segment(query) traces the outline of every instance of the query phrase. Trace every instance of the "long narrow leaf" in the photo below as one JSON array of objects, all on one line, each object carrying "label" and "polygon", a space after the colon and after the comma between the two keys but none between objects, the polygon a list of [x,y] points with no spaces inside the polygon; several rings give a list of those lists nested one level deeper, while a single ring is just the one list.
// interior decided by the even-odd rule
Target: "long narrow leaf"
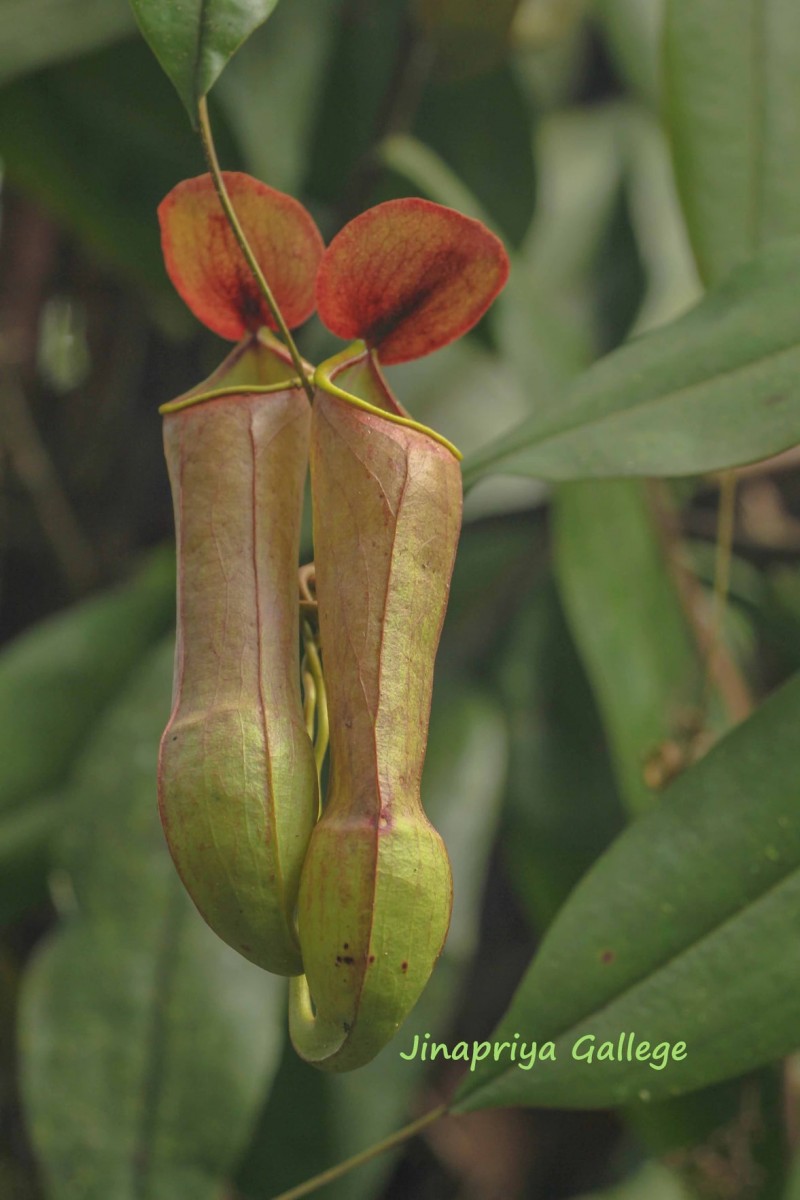
[{"label": "long narrow leaf", "polygon": [[144,651],[168,630],[174,618],[174,571],[172,554],[162,550],[129,583],[80,604],[36,626],[5,648],[0,658],[0,809],[16,806],[29,797],[61,783],[73,759],[105,705],[126,682]]},{"label": "long narrow leaf", "polygon": [[674,578],[665,559],[663,537],[659,531],[654,507],[642,483],[632,480],[572,483],[557,489],[555,500],[556,559],[559,585],[571,628],[589,673],[613,749],[621,790],[633,814],[652,806],[657,796],[647,778],[648,764],[653,764],[664,741],[677,747],[690,734],[702,703],[703,677],[702,664],[683,611]]},{"label": "long narrow leaf", "polygon": [[[457,1110],[517,1104],[593,1107],[669,1097],[733,1076],[784,1055],[800,1044],[800,992],[798,988],[797,928],[800,921],[800,814],[797,803],[797,730],[800,719],[800,680],[797,676],[665,793],[660,807],[630,827],[586,876],[557,918],[492,1040],[555,1043],[555,1062],[541,1059],[528,1071],[503,1056],[487,1059],[465,1080],[454,1104]],[[632,1034],[651,1045],[686,1043],[685,1057],[655,1069],[651,1061],[617,1053],[620,1037]],[[614,1056],[590,1063],[572,1056],[580,1038],[580,1051],[612,1042]]]},{"label": "long narrow leaf", "polygon": [[665,26],[667,115],[685,214],[701,271],[709,284],[718,281],[733,267],[776,238],[800,234],[800,140],[797,135],[796,115],[800,106],[800,7],[792,0],[668,0]]},{"label": "long narrow leaf", "polygon": [[793,239],[770,248],[738,270],[683,317],[622,347],[587,370],[564,395],[561,406],[544,405],[544,417],[535,416],[466,460],[464,472],[467,485],[492,471],[552,480],[630,476],[678,476],[714,471],[767,457],[800,442],[800,329],[795,315],[800,262],[800,242]]},{"label": "long narrow leaf", "polygon": [[168,855],[155,810],[155,771],[158,736],[168,711],[173,649],[166,644],[151,656],[128,691],[102,721],[74,779],[74,826],[66,834],[60,857],[59,895],[74,893],[76,910],[40,950],[24,984],[21,1012],[21,1076],[29,1130],[43,1168],[48,1200],[215,1200],[245,1146],[269,1083],[280,1038],[283,985],[231,951],[206,928],[184,891]]}]

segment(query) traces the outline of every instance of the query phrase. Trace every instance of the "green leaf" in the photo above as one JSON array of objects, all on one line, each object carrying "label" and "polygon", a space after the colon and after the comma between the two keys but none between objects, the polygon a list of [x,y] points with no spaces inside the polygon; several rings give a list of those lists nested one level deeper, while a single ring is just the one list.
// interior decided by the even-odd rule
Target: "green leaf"
[{"label": "green leaf", "polygon": [[[443,958],[452,968],[467,967],[477,947],[487,861],[504,792],[508,754],[508,737],[504,716],[495,699],[474,687],[448,682],[438,684],[422,783],[422,796],[426,812],[443,837],[452,861],[454,884],[453,912]],[[411,1023],[420,1024],[412,1015]]]},{"label": "green leaf", "polygon": [[50,864],[50,844],[63,813],[62,798],[46,795],[28,800],[23,807],[0,813],[0,925],[7,923],[27,908],[43,901],[47,894],[46,882]]},{"label": "green leaf", "polygon": [[451,167],[431,148],[412,135],[399,133],[387,136],[377,147],[377,154],[384,165],[407,178],[427,197],[457,210],[492,227],[492,220],[484,207]]},{"label": "green leaf", "polygon": [[453,677],[457,679],[464,675],[491,675],[493,667],[507,640],[509,620],[518,609],[521,597],[549,562],[549,547],[538,513],[516,511],[505,518],[496,517],[465,524],[455,564],[448,611],[437,661],[437,678]]},{"label": "green leaf", "polygon": [[667,116],[684,210],[701,273],[708,282],[715,283],[733,266],[777,238],[800,233],[800,144],[794,116],[800,108],[800,6],[793,0],[668,0],[665,29]]},{"label": "green leaf", "polygon": [[28,798],[60,784],[99,714],[125,683],[147,647],[168,630],[174,618],[174,560],[171,552],[159,551],[130,583],[80,604],[36,626],[5,648],[0,658],[0,810],[19,805]]},{"label": "green leaf", "polygon": [[3,34],[0,44],[0,84],[54,62],[74,57],[127,36],[135,31],[135,23],[127,0],[2,0]]},{"label": "green leaf", "polygon": [[[671,571],[665,557],[675,519],[665,490],[633,481],[577,483],[559,487],[555,496],[556,559],[560,590],[574,635],[595,690],[615,757],[620,786],[632,817],[657,803],[660,794],[646,785],[646,774],[655,788],[672,771],[684,769],[691,760],[695,735],[703,731],[703,667],[676,588],[674,563]],[[762,1078],[749,1075],[745,1083],[729,1083],[655,1105],[633,1107],[628,1119],[654,1153],[694,1147],[725,1124],[733,1124],[742,1102],[742,1089],[758,1090],[762,1110],[771,1094],[770,1070]],[[581,794],[591,796],[590,811],[594,808],[594,789],[588,781],[581,786]],[[746,1129],[737,1134],[743,1146],[748,1141]],[[761,1159],[764,1139],[754,1138]]]},{"label": "green leaf", "polygon": [[220,80],[215,95],[224,110],[245,157],[248,172],[278,189],[295,194],[300,190],[307,165],[313,120],[318,107],[330,46],[336,29],[340,0],[293,0],[278,7],[267,26],[257,31],[237,55]]},{"label": "green leaf", "polygon": [[703,670],[675,585],[674,573],[665,559],[665,531],[659,528],[655,494],[635,479],[605,482],[584,482],[561,486],[555,495],[555,527],[557,578],[570,626],[592,682],[612,747],[621,791],[633,815],[653,805],[658,795],[645,783],[645,770],[663,742],[679,743],[696,730],[702,717]]},{"label": "green leaf", "polygon": [[665,0],[595,0],[594,9],[595,20],[601,24],[615,62],[630,85],[641,98],[654,108],[658,106],[660,86],[660,39]]},{"label": "green leaf", "polygon": [[353,205],[352,194],[343,199],[342,192],[363,187],[363,171],[371,153],[397,59],[398,48],[404,36],[407,0],[382,0],[379,12],[373,5],[348,7],[347,19],[338,22],[327,66],[310,149],[307,158],[307,189],[315,199],[328,204]]},{"label": "green leaf", "polygon": [[[595,317],[592,291],[592,268],[609,225],[622,180],[625,109],[617,102],[550,112],[537,124],[535,144],[540,197],[535,217],[501,301],[521,275],[542,293],[541,306],[554,309],[583,332],[585,347],[583,359],[575,362],[571,374],[584,365],[594,338]],[[547,344],[551,339],[550,329],[539,333],[541,326],[533,313],[518,312],[516,326],[510,324],[519,306],[512,298],[499,322],[502,347],[521,368],[522,377],[530,384],[532,407],[558,400],[558,389],[537,387],[524,358],[533,332]],[[515,336],[504,334],[504,326],[509,325]]]},{"label": "green leaf", "polygon": [[[597,1107],[677,1095],[738,1074],[776,1059],[797,1047],[800,1036],[800,995],[796,986],[796,932],[800,918],[800,812],[797,805],[796,731],[800,720],[800,678],[795,678],[666,791],[661,805],[627,829],[578,886],[550,930],[492,1040],[511,1040],[516,1031],[527,1041],[556,1043],[556,1062],[540,1061],[528,1071],[506,1061],[485,1061],[465,1081],[455,1099],[455,1111],[516,1104]],[[652,1044],[686,1042],[686,1058],[656,1070],[646,1061],[577,1061],[571,1054],[578,1039],[593,1034],[596,1046],[632,1033]]]},{"label": "green leaf", "polygon": [[510,629],[510,636],[499,663],[499,682],[510,731],[509,781],[504,826],[504,852],[516,892],[538,931],[547,927],[574,886],[625,823],[596,705],[565,621],[553,580],[549,579],[530,593]]},{"label": "green leaf", "polygon": [[184,0],[180,3],[165,3],[161,0],[131,0],[133,10],[143,35],[184,103],[193,126],[197,126],[197,107],[199,100],[207,94],[239,47],[270,16],[278,0]]},{"label": "green leaf", "polygon": [[628,476],[678,476],[714,471],[767,457],[800,442],[800,337],[794,312],[800,263],[800,241],[791,240],[762,252],[758,258],[737,270],[686,315],[620,348],[583,373],[567,391],[558,407],[546,403],[544,415],[533,417],[466,460],[463,471],[466,486],[492,471],[555,480]]},{"label": "green leaf", "polygon": [[468,79],[444,81],[435,73],[425,92],[414,122],[414,134],[441,157],[490,215],[502,236],[516,246],[520,243],[531,221],[535,196],[535,170],[530,107],[510,66],[504,66],[491,73]]},{"label": "green leaf", "polygon": [[490,429],[513,428],[528,411],[524,394],[517,381],[506,365],[484,349],[475,339],[462,339],[434,354],[414,362],[386,369],[387,378],[417,419],[444,433],[465,453],[485,442]]},{"label": "green leaf", "polygon": [[25,980],[21,1005],[21,1081],[29,1129],[43,1169],[50,1200],[216,1200],[246,1143],[279,1051],[283,985],[232,952],[203,924],[176,875],[161,832],[155,803],[157,742],[168,713],[172,673],[172,644],[162,644],[148,659],[125,694],[99,725],[74,777],[73,823],[64,839],[60,856],[59,893],[71,899],[72,914],[39,950]]},{"label": "green leaf", "polygon": [[[178,106],[171,102],[171,87],[143,42],[138,38],[15,82],[0,91],[0,146],[9,181],[30,195],[70,232],[76,234],[93,253],[148,290],[148,303],[157,300],[159,317],[166,309],[173,325],[185,320],[183,306],[171,287],[164,270],[155,212],[157,205],[178,178],[196,175],[203,168],[201,151]],[[232,158],[227,127],[218,121],[217,146],[226,163]]]},{"label": "green leaf", "polygon": [[631,334],[636,316],[644,302],[646,279],[633,226],[628,179],[624,178],[616,194],[592,268],[591,277],[593,284],[597,353],[602,354],[618,346]]},{"label": "green leaf", "polygon": [[[522,412],[528,411],[535,395],[537,405],[572,373],[585,356],[585,348],[568,323],[553,311],[552,262],[546,262],[540,272],[526,248],[533,241],[539,246],[553,241],[553,229],[549,225],[538,238],[535,226],[518,255],[511,251],[511,274],[507,286],[494,303],[489,315],[499,343],[500,355],[525,384],[524,392],[515,380],[510,388],[502,377],[502,365],[485,355],[486,360],[494,362],[494,391],[522,397]],[[432,149],[410,135],[396,134],[385,139],[378,148],[379,157],[387,167],[410,181],[420,194],[481,221],[498,233],[498,227],[481,203],[445,161]],[[484,405],[484,425],[491,423],[496,434],[499,426],[493,422],[497,404]],[[563,213],[566,195],[551,197],[551,206]],[[460,416],[475,427],[477,414],[467,410]],[[534,276],[538,273],[542,280],[547,279],[547,298]],[[458,434],[452,434],[462,451],[469,452],[469,444],[458,441]],[[415,366],[425,371],[425,359]],[[597,138],[590,135],[588,141],[596,144]],[[574,228],[568,236],[574,240]],[[582,228],[587,218],[582,214]],[[448,372],[442,368],[443,379]],[[442,359],[438,354],[433,363]]]},{"label": "green leaf", "polygon": [[647,291],[633,331],[640,334],[681,315],[700,298],[702,290],[679,202],[672,160],[662,125],[649,113],[631,106],[620,113],[621,137],[625,150],[627,182],[633,229],[647,276]]},{"label": "green leaf", "polygon": [[[242,1160],[235,1178],[237,1200],[270,1200],[300,1180],[313,1177],[341,1159],[341,1149],[336,1145],[329,1077],[301,1060],[287,1038],[282,1058],[266,1103],[261,1113],[249,1148]],[[309,1137],[309,1128],[314,1130],[313,1138]],[[303,1114],[302,1120],[297,1119],[298,1112]]]}]

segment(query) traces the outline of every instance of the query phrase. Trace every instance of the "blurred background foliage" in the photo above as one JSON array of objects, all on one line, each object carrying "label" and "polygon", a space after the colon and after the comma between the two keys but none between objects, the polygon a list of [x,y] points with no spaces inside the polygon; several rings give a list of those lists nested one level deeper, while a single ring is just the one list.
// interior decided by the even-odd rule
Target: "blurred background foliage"
[{"label": "blurred background foliage", "polygon": [[[0,1196],[22,1200],[263,1200],[390,1132],[452,1091],[454,1064],[403,1063],[394,1044],[366,1069],[341,1079],[315,1074],[286,1045],[283,989],[211,937],[179,887],[157,825],[153,775],[157,742],[168,710],[174,598],[170,503],[156,408],[210,372],[222,347],[181,308],[162,267],[154,208],[176,181],[204,170],[199,146],[173,91],[138,32],[126,0],[0,0],[0,521],[2,562],[0,704]],[[485,1037],[504,1010],[540,938],[573,886],[631,817],[655,805],[659,789],[800,664],[800,490],[792,456],[772,470],[741,472],[729,608],[709,672],[717,490],[714,479],[565,483],[489,476],[472,488],[440,656],[423,795],[453,857],[457,909],[445,953],[412,1023],[448,1041]],[[429,359],[392,370],[391,378],[408,409],[470,452],[557,400],[565,383],[601,354],[688,309],[702,290],[672,172],[661,84],[663,0],[284,0],[232,61],[210,100],[221,159],[303,199],[327,238],[375,201],[417,193],[483,217],[507,241],[515,267],[507,292],[473,335]],[[345,1200],[374,1198],[732,1200],[800,1195],[789,1171],[789,1134],[799,1114],[797,1073],[768,1068],[682,1100],[603,1113],[495,1109],[447,1122],[326,1191]],[[711,246],[701,274],[713,281],[727,260],[724,233],[702,242],[715,210],[688,209],[693,242]],[[301,352],[318,361],[334,344],[315,320],[299,332]],[[692,139],[678,119],[672,128],[683,170],[691,170]]]}]

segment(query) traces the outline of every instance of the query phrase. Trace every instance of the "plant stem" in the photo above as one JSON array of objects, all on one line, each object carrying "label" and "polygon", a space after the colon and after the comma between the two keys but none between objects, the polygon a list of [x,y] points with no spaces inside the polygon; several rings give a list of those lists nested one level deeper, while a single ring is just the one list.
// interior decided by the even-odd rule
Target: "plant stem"
[{"label": "plant stem", "polygon": [[313,676],[308,666],[305,655],[301,664],[301,675],[303,691],[303,708],[305,725],[309,739],[313,740],[314,734],[317,696],[316,695],[316,687]]},{"label": "plant stem", "polygon": [[329,743],[329,723],[326,691],[323,670],[316,639],[309,623],[303,621],[303,634],[306,668],[310,677],[314,699],[312,724],[308,734],[314,738],[314,752],[318,776],[320,775]]},{"label": "plant stem", "polygon": [[205,156],[219,199],[232,231],[291,356],[293,364],[302,382],[309,400],[313,401],[313,388],[304,368],[299,352],[268,283],[257,261],[239,221],[227,190],[217,156],[210,124],[206,98],[202,97],[198,102],[199,127]]},{"label": "plant stem", "polygon": [[710,700],[714,684],[717,654],[722,640],[724,620],[729,590],[735,517],[736,478],[734,472],[729,471],[721,476],[720,486],[714,580],[713,613],[706,661],[706,705]]},{"label": "plant stem", "polygon": [[273,1200],[300,1200],[322,1187],[342,1177],[354,1169],[409,1139],[428,1126],[432,1124],[447,1112],[447,1105],[441,1105],[429,1112],[378,1143],[278,1196]]}]

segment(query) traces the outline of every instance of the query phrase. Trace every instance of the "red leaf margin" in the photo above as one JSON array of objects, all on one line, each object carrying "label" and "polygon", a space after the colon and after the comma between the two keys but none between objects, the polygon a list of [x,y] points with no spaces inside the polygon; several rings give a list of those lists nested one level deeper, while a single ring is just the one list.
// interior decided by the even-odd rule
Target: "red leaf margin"
[{"label": "red leaf margin", "polygon": [[[182,181],[171,190],[158,207],[163,255],[167,272],[180,296],[197,318],[218,335],[234,342],[263,326],[278,330],[225,216],[209,174]],[[315,309],[315,280],[325,246],[313,218],[299,201],[241,172],[222,172],[237,217],[290,329],[302,324]]]},{"label": "red leaf margin", "polygon": [[476,324],[506,283],[510,264],[502,242],[479,221],[422,198],[406,198],[381,203],[356,217],[338,233],[324,253],[317,277],[316,300],[319,316],[330,331],[347,340],[362,338],[384,364],[398,363],[425,356],[463,335]]}]

